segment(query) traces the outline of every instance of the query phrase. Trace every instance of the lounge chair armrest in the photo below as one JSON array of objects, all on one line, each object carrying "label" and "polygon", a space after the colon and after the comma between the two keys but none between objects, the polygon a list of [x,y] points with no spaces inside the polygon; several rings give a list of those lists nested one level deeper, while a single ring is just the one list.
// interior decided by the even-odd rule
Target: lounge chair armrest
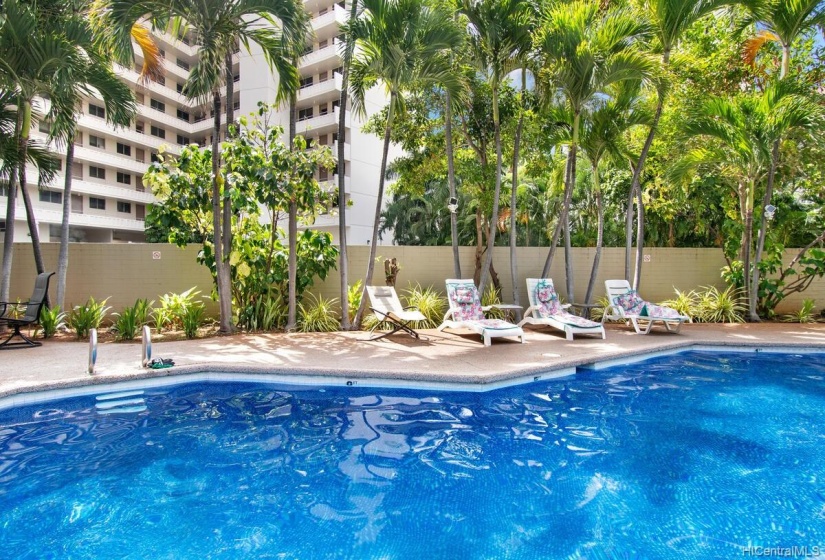
[{"label": "lounge chair armrest", "polygon": [[538,306],[529,306],[525,311],[522,318],[526,318],[532,316],[538,317],[539,316],[535,315],[535,311],[538,310]]},{"label": "lounge chair armrest", "polygon": [[407,306],[402,308],[404,309],[402,310],[416,310],[418,309],[417,306]]}]

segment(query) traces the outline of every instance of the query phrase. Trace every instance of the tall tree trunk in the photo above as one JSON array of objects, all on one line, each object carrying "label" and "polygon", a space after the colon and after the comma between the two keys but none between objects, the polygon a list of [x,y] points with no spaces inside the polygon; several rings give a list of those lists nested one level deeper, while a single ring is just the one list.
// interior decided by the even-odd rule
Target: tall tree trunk
[{"label": "tall tree trunk", "polygon": [[[230,265],[232,249],[232,214],[231,191],[230,184],[224,180],[223,191],[222,224],[222,229],[223,256],[226,262],[227,286],[230,286],[228,293],[231,293],[231,273]],[[231,133],[230,126],[234,124],[234,75],[232,69],[232,54],[231,52],[226,55],[225,61],[226,101],[226,124],[227,130],[225,138],[228,139]]]},{"label": "tall tree trunk", "polygon": [[[657,88],[657,105],[651,125],[633,175],[631,187],[631,201],[634,191],[637,195],[638,202],[637,245],[635,269],[633,275],[633,286],[637,289],[640,282],[643,259],[644,241],[644,214],[642,206],[641,179],[647,156],[657,131],[659,121],[662,114],[666,94],[664,88]],[[662,56],[662,64],[665,68],[669,65],[670,49],[665,49]],[[626,254],[626,280],[630,280],[629,270],[630,264],[630,253],[629,250]],[[626,235],[632,235],[632,223],[626,223]],[[630,246],[630,243],[626,243],[626,248]],[[627,216],[630,217],[630,211]]]},{"label": "tall tree trunk", "polygon": [[[297,212],[297,202],[294,192],[289,203],[288,214],[288,236],[289,240],[288,269],[288,316],[286,328],[288,332],[294,330],[297,324]],[[296,96],[292,95],[290,100],[289,109],[289,146],[291,151],[295,151],[294,141],[296,134]]]},{"label": "tall tree trunk", "polygon": [[[597,238],[593,263],[585,297],[585,304],[590,305],[598,273],[603,243],[604,221],[603,195],[600,185],[600,179],[598,167],[598,161],[592,165],[593,173],[593,184],[596,197],[598,218],[597,227]],[[589,308],[585,308],[587,312],[586,314],[589,318]]]},{"label": "tall tree trunk", "polygon": [[473,281],[477,284],[480,279],[481,269],[483,264],[484,252],[483,215],[481,206],[479,203],[476,207],[476,243],[474,259],[474,268]]},{"label": "tall tree trunk", "polygon": [[[338,198],[339,220],[339,260],[340,288],[340,303],[342,308],[341,329],[346,330],[351,330],[348,305],[348,256],[346,234],[346,212],[347,208],[345,167],[346,119],[346,113],[348,101],[348,83],[354,45],[354,41],[351,35],[346,39],[342,72],[342,86],[339,105],[338,140],[337,150],[338,166]],[[349,17],[349,21],[355,21],[357,14],[358,0],[350,0],[351,4]]]},{"label": "tall tree trunk", "polygon": [[478,287],[479,293],[483,296],[492,262],[498,219],[500,196],[502,173],[502,160],[501,143],[500,124],[498,102],[498,85],[496,82],[493,87],[492,97],[493,115],[495,135],[496,151],[496,176],[494,196],[487,243],[487,251],[481,271]]},{"label": "tall tree trunk", "polygon": [[[452,131],[452,101],[450,92],[446,91],[445,118],[445,136],[446,152],[448,171],[448,179],[449,195],[451,199],[457,199],[454,162]],[[451,242],[453,255],[454,271],[454,278],[461,278],[461,271],[458,241],[457,218],[457,212],[451,212],[450,218],[451,226]]]},{"label": "tall tree trunk", "polygon": [[[566,200],[566,207],[564,210],[565,258],[566,283],[567,297],[570,302],[575,302],[574,291],[575,287],[574,280],[572,246],[571,248],[570,202]],[[573,138],[570,148],[570,158],[569,191],[572,199],[572,193],[575,187],[576,181],[576,173],[578,141],[580,121],[580,112],[577,111],[574,115],[573,130]]]},{"label": "tall tree trunk", "polygon": [[[515,134],[514,143],[510,211],[510,244],[511,278],[513,289],[513,302],[516,306],[520,306],[520,295],[517,262],[517,198],[519,155],[520,140],[523,127],[525,105],[526,77],[526,69],[522,68],[521,75],[522,79],[521,94],[521,110]],[[516,319],[520,322],[522,313],[520,307],[516,311]]]},{"label": "tall tree trunk", "polygon": [[[0,280],[0,301],[9,301],[10,285],[14,249],[13,249],[15,226],[15,216],[17,192],[17,169],[12,169],[9,178],[6,217],[6,230],[4,236],[3,258],[2,273]],[[15,137],[19,138],[22,124],[22,116],[20,111],[18,111],[15,126]]]},{"label": "tall tree trunk", "polygon": [[56,305],[64,310],[66,287],[66,280],[69,257],[68,253],[69,247],[69,233],[71,208],[72,171],[74,156],[74,129],[67,139],[64,186],[60,243],[57,270],[57,298]]},{"label": "tall tree trunk", "polygon": [[370,245],[370,252],[368,260],[368,266],[361,297],[361,302],[354,321],[354,327],[359,330],[367,304],[368,297],[366,291],[367,287],[371,285],[377,251],[378,233],[380,225],[380,220],[383,203],[383,197],[385,182],[385,178],[394,112],[395,101],[397,94],[393,91],[390,96],[386,125],[385,130],[378,189],[372,237]]},{"label": "tall tree trunk", "polygon": [[221,124],[220,112],[221,108],[221,92],[217,88],[213,92],[213,111],[212,166],[213,181],[212,188],[213,224],[213,243],[216,268],[216,278],[220,315],[219,334],[229,334],[233,333],[231,304],[232,292],[228,256],[224,252],[224,238],[222,234],[222,192],[221,194],[219,139]]},{"label": "tall tree trunk", "polygon": [[562,230],[565,220],[566,209],[569,208],[572,198],[572,189],[568,180],[570,173],[570,167],[571,163],[570,152],[568,153],[565,164],[564,186],[565,185],[561,211],[557,222],[554,231],[550,244],[547,257],[541,274],[542,278],[548,278],[555,255]]},{"label": "tall tree trunk", "polygon": [[[760,321],[757,311],[758,292],[760,283],[760,274],[759,265],[761,261],[765,245],[768,221],[765,209],[770,203],[775,182],[775,176],[779,163],[781,138],[777,138],[774,142],[772,149],[772,154],[765,192],[760,208],[760,226],[758,234],[751,284],[753,288],[748,301],[748,308],[749,321],[754,322]],[[780,80],[784,79],[788,74],[790,67],[790,44],[783,44],[780,76]]]},{"label": "tall tree trunk", "polygon": [[28,143],[30,135],[31,119],[32,110],[30,101],[24,101],[22,106],[23,114],[22,126],[20,131],[19,142],[20,163],[18,173],[21,194],[26,212],[28,226],[30,234],[35,265],[37,274],[43,273],[45,269],[42,257],[41,247],[39,235],[39,230],[36,221],[30,195],[27,188],[26,166],[27,162]]}]

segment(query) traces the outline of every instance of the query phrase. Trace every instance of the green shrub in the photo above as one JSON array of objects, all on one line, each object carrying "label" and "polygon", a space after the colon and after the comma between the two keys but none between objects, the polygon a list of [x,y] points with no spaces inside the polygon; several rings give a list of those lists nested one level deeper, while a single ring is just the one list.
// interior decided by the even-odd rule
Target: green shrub
[{"label": "green shrub", "polygon": [[72,330],[74,330],[78,338],[87,338],[91,328],[99,328],[103,319],[110,308],[106,305],[108,298],[98,302],[91,296],[88,301],[83,305],[75,306],[69,314],[67,323]]},{"label": "green shrub", "polygon": [[136,322],[139,328],[147,324],[148,324],[151,313],[151,309],[154,304],[154,300],[150,301],[146,299],[137,299],[134,306]]},{"label": "green shrub", "polygon": [[258,298],[255,302],[249,305],[239,313],[238,325],[243,325],[249,331],[269,331],[282,327],[286,322],[288,311],[288,305],[281,294],[272,294],[267,297]]},{"label": "green shrub", "polygon": [[159,307],[152,310],[151,314],[155,328],[159,334],[166,328],[171,326],[173,321],[173,317],[170,309],[161,307]]},{"label": "green shrub", "polygon": [[321,296],[316,297],[311,295],[307,301],[299,304],[299,313],[298,330],[301,332],[330,332],[339,330],[340,323],[337,314],[338,301],[337,298],[325,299]]},{"label": "green shrub", "polygon": [[418,284],[408,288],[405,292],[404,298],[408,306],[418,309],[428,320],[416,323],[415,328],[435,328],[443,322],[444,315],[448,307],[448,303],[447,298],[439,293],[431,286],[423,288]]},{"label": "green shrub", "polygon": [[65,326],[66,313],[62,312],[59,306],[56,306],[50,309],[44,306],[41,309],[39,320],[40,329],[42,329],[44,338],[49,338],[53,337],[57,330]]},{"label": "green shrub", "polygon": [[687,291],[683,291],[675,290],[677,296],[673,299],[661,302],[661,305],[669,307],[679,312],[680,314],[689,316],[698,319],[699,317],[699,307],[698,303],[699,297],[695,290]]},{"label": "green shrub", "polygon": [[801,309],[793,313],[783,316],[782,320],[785,322],[808,323],[816,322],[816,318],[814,314],[815,301],[811,299],[805,299]]},{"label": "green shrub", "polygon": [[[348,307],[348,317],[351,325],[354,321],[358,310],[360,306],[363,293],[363,284],[360,279],[351,286],[349,286],[347,295]],[[364,317],[364,322],[366,323],[368,317]]]},{"label": "green shrub", "polygon": [[132,307],[127,307],[120,313],[115,313],[115,320],[113,325],[113,329],[117,341],[124,341],[134,339],[138,331],[141,326],[137,319],[137,312],[136,305]]},{"label": "green shrub", "polygon": [[[490,283],[481,298],[481,303],[483,307],[489,306],[501,303],[499,291],[495,287],[493,283]],[[488,318],[503,319],[506,313],[505,311],[497,308],[494,308],[484,312]]]},{"label": "green shrub", "polygon": [[597,322],[601,321],[605,311],[607,307],[611,305],[610,299],[605,295],[595,301],[597,307],[591,308],[590,313],[590,319]]},{"label": "green shrub", "polygon": [[185,310],[180,317],[183,329],[185,334],[188,339],[196,338],[199,327],[203,324],[203,317],[205,310],[205,306],[201,303],[198,304],[187,306]]},{"label": "green shrub", "polygon": [[160,333],[166,326],[177,329],[183,328],[182,318],[186,312],[187,308],[196,304],[196,297],[202,292],[196,291],[194,287],[179,294],[171,293],[167,293],[160,297],[160,307],[155,309],[152,314],[153,314],[155,325]]}]

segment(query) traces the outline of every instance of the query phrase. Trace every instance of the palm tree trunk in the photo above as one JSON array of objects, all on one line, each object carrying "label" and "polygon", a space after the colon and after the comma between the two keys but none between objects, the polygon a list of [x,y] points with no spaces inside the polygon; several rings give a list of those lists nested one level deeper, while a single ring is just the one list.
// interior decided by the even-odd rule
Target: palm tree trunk
[{"label": "palm tree trunk", "polygon": [[[574,302],[574,281],[573,266],[572,262],[573,258],[570,235],[570,201],[566,200],[566,206],[564,210],[565,258],[566,283],[567,297],[569,302]],[[570,159],[569,190],[571,201],[576,182],[577,146],[578,141],[580,118],[580,113],[576,112],[574,116],[573,129],[573,140],[570,147]]]},{"label": "palm tree trunk", "polygon": [[[368,260],[368,266],[363,288],[360,305],[355,317],[354,326],[356,329],[360,329],[361,324],[364,312],[366,308],[367,300],[366,288],[371,285],[377,249],[378,233],[380,226],[380,220],[383,203],[383,197],[385,182],[385,178],[394,111],[395,99],[397,94],[393,91],[390,96],[387,119],[385,127],[384,142],[383,147],[375,214],[373,228],[373,232],[370,247],[370,252]],[[343,170],[339,169],[339,173]]]},{"label": "palm tree trunk", "polygon": [[220,319],[219,334],[231,334],[233,330],[231,313],[231,284],[229,270],[229,263],[224,259],[229,256],[224,254],[223,247],[221,201],[221,191],[219,179],[220,169],[219,138],[221,123],[220,111],[221,107],[221,91],[216,88],[213,92],[213,112],[212,163],[213,182],[212,187],[213,225],[214,232],[213,241],[216,271],[216,280],[220,313]]},{"label": "palm tree trunk", "polygon": [[[767,217],[764,209],[770,204],[775,181],[776,168],[778,168],[780,152],[780,137],[773,142],[772,154],[765,192],[760,209],[760,226],[758,234],[751,284],[754,288],[749,296],[748,307],[749,321],[754,322],[760,321],[757,311],[758,292],[760,283],[760,273],[759,266],[763,254],[767,230]],[[782,57],[780,75],[780,80],[784,79],[789,72],[790,58],[790,44],[782,44]]]},{"label": "palm tree trunk", "polygon": [[[2,273],[0,280],[0,301],[9,301],[10,285],[14,250],[13,245],[14,241],[15,221],[16,200],[17,194],[17,171],[13,168],[9,176],[7,203],[6,220],[6,230],[4,236],[3,258]],[[19,137],[21,128],[22,115],[18,110],[15,126],[15,137]]]},{"label": "palm tree trunk", "polygon": [[488,233],[487,246],[487,251],[481,271],[478,287],[479,292],[483,296],[492,262],[498,219],[501,186],[502,162],[500,123],[498,105],[498,99],[497,80],[493,87],[492,100],[496,150],[496,177],[492,211]]},{"label": "palm tree trunk", "polygon": [[[517,264],[517,198],[519,155],[520,140],[523,126],[525,105],[524,100],[526,88],[526,69],[522,67],[522,87],[521,91],[522,103],[521,111],[515,134],[514,143],[510,211],[510,244],[511,278],[513,289],[513,302],[516,306],[520,305],[520,299]],[[516,320],[521,321],[521,309],[516,309]]]},{"label": "palm tree trunk", "polygon": [[21,194],[26,212],[28,227],[30,233],[33,253],[37,274],[43,273],[45,269],[43,262],[38,228],[35,217],[30,195],[27,188],[26,165],[27,161],[28,143],[30,131],[32,110],[30,101],[23,101],[23,118],[19,142],[20,163],[18,173]]},{"label": "palm tree trunk", "polygon": [[[445,121],[445,136],[446,152],[448,171],[448,179],[449,195],[451,199],[457,199],[455,177],[454,159],[452,137],[452,101],[450,92],[446,91]],[[458,245],[457,212],[451,212],[450,220],[451,224],[451,241],[454,265],[454,278],[461,278],[461,272],[459,250]]]},{"label": "palm tree trunk", "polygon": [[68,253],[69,245],[69,226],[71,211],[72,170],[74,155],[74,130],[67,139],[64,186],[60,243],[57,270],[57,300],[56,304],[59,308],[64,309],[66,286],[66,280],[69,257]]},{"label": "palm tree trunk", "polygon": [[554,258],[565,219],[566,210],[569,206],[572,200],[572,189],[568,180],[570,173],[571,160],[569,151],[566,159],[565,178],[565,186],[561,212],[551,240],[547,258],[544,265],[541,276],[545,278],[549,277],[550,271]]},{"label": "palm tree trunk", "polygon": [[[592,165],[593,173],[593,182],[596,198],[598,218],[597,227],[597,237],[594,258],[589,281],[585,297],[585,304],[590,305],[598,273],[603,243],[604,219],[603,196],[600,185],[600,180],[598,166],[598,161]],[[586,308],[587,312],[587,316],[589,316],[589,308]]]},{"label": "palm tree trunk", "polygon": [[[289,240],[288,267],[288,315],[286,329],[287,332],[294,330],[297,324],[297,206],[297,202],[294,193],[289,202],[288,213],[288,236]],[[294,141],[296,133],[296,96],[292,94],[289,105],[289,148],[291,152],[295,150]]]},{"label": "palm tree trunk", "polygon": [[[666,94],[664,89],[660,87],[657,91],[657,105],[650,128],[634,172],[631,187],[631,194],[636,191],[638,202],[637,241],[636,260],[633,281],[634,290],[639,288],[643,260],[644,240],[644,212],[642,207],[643,201],[641,191],[641,175],[661,118]],[[670,50],[666,48],[662,56],[662,64],[666,69],[669,64]],[[630,256],[629,251],[626,255],[626,274],[629,280],[629,268]],[[632,222],[629,227],[626,223],[626,235],[632,230]]]},{"label": "palm tree trunk", "polygon": [[[222,219],[223,220],[222,229],[223,255],[227,262],[230,260],[232,249],[232,208],[229,185],[224,180]],[[226,67],[225,71],[226,91],[226,122],[227,130],[226,137],[228,140],[230,133],[230,125],[234,125],[234,77],[232,69],[232,54],[231,52],[226,55],[225,62]],[[226,268],[229,269],[228,263]]]},{"label": "palm tree trunk", "polygon": [[[348,256],[346,236],[346,211],[347,207],[346,190],[345,164],[346,114],[348,99],[348,82],[354,44],[351,34],[346,40],[342,72],[342,86],[339,105],[338,140],[338,200],[339,222],[339,260],[340,288],[340,302],[342,309],[341,326],[342,330],[351,330],[348,306]],[[350,0],[351,4],[349,17],[349,21],[356,21],[358,0]]]}]

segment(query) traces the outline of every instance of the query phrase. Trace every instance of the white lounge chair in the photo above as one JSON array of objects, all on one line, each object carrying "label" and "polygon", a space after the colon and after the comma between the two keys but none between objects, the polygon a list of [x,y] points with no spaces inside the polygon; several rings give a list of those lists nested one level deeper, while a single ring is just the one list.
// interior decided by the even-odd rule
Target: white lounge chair
[{"label": "white lounge chair", "polygon": [[567,340],[573,340],[574,334],[598,334],[603,339],[607,338],[603,324],[566,312],[565,307],[571,306],[561,304],[551,279],[526,278],[528,296],[530,304],[519,326],[527,324],[552,327],[564,331]]},{"label": "white lounge chair", "polygon": [[482,312],[495,306],[482,307],[478,291],[472,279],[446,279],[447,294],[450,307],[446,313],[443,321],[437,330],[441,331],[447,328],[465,328],[473,331],[482,336],[485,346],[490,346],[492,337],[519,337],[521,342],[524,343],[524,332],[519,326],[500,319],[487,319]]},{"label": "white lounge chair", "polygon": [[399,331],[403,331],[417,339],[421,337],[409,324],[421,321],[426,321],[426,317],[418,310],[413,307],[403,307],[394,288],[390,286],[367,286],[367,291],[371,306],[370,308],[379,321],[370,331],[371,335],[382,322],[388,322],[394,327],[391,331],[370,338],[369,340],[377,340],[391,335]]},{"label": "white lounge chair", "polygon": [[[602,324],[606,320],[620,320],[631,323],[638,334],[648,334],[655,322],[661,322],[669,332],[678,333],[683,323],[688,322],[692,323],[692,318],[681,314],[674,309],[653,304],[642,299],[636,291],[631,289],[630,282],[623,280],[606,280],[605,285],[610,305],[606,308],[602,318]],[[640,321],[645,323],[644,328],[640,325]]]}]

